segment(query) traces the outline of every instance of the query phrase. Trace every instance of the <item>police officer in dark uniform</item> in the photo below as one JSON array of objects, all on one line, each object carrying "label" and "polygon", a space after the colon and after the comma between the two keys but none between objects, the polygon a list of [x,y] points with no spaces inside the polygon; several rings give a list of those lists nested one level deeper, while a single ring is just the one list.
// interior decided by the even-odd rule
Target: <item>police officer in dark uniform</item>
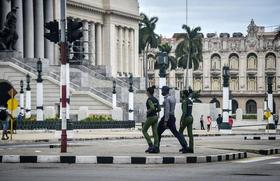
[{"label": "police officer in dark uniform", "polygon": [[[183,136],[184,129],[187,127],[187,129],[189,140],[189,147],[184,151],[187,153],[193,153],[194,151],[193,134],[192,129],[193,131],[193,118],[192,114],[193,102],[188,90],[184,90],[182,94],[182,107],[181,105],[182,110],[182,114],[181,118],[180,123],[179,133]],[[182,149],[178,151],[182,152],[184,150]]]},{"label": "police officer in dark uniform", "polygon": [[[149,146],[147,150],[144,152],[153,153],[158,153],[159,151],[159,146],[158,135],[157,131],[158,113],[160,110],[159,101],[153,96],[155,87],[154,86],[152,87],[147,88],[147,92],[148,98],[146,103],[147,111],[147,119],[143,126],[142,132]],[[152,143],[151,138],[147,132],[150,126],[152,129],[154,140],[154,144]]]}]

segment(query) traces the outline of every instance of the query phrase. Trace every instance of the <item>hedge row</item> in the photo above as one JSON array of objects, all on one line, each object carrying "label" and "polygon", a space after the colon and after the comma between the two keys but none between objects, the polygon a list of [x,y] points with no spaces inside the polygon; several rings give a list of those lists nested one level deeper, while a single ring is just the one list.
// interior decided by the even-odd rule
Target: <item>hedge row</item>
[{"label": "hedge row", "polygon": [[[96,121],[94,122],[68,122],[67,125],[67,129],[102,129],[121,128],[131,128],[135,127],[135,121]],[[29,130],[38,129],[55,129],[60,130],[61,128],[61,121],[35,121],[37,122],[29,121],[26,121],[22,122],[22,125],[17,125],[17,129]],[[1,130],[2,128],[2,123],[0,126]]]}]

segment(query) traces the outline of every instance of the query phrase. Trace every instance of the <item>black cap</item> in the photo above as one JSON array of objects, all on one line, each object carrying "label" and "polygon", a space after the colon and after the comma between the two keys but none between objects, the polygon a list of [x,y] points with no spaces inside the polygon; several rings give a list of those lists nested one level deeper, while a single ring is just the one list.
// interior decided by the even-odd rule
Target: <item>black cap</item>
[{"label": "black cap", "polygon": [[169,89],[171,89],[167,86],[163,86],[162,88],[162,92],[169,92]]}]

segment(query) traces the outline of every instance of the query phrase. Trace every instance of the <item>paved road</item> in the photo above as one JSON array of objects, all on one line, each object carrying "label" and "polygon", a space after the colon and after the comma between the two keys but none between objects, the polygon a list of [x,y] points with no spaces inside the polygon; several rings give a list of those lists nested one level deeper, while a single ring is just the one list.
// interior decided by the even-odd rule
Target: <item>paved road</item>
[{"label": "paved road", "polygon": [[[147,142],[143,139],[130,139],[128,140],[102,140],[82,142],[80,141],[70,142],[76,146],[72,146],[68,147],[68,152],[62,155],[97,155],[110,156],[125,155],[141,156],[148,155],[143,152],[147,147]],[[234,152],[234,151],[229,149],[242,149],[242,151],[251,150],[257,150],[270,148],[279,147],[280,143],[280,140],[244,140],[244,136],[219,136],[215,137],[195,137],[195,155],[207,155]],[[41,144],[5,145],[0,145],[0,155],[55,155],[60,154],[60,148],[49,148],[49,143],[47,144]],[[174,138],[163,138],[161,145],[161,152],[160,156],[171,156],[182,155],[177,151],[181,148],[178,141]]]},{"label": "paved road", "polygon": [[280,175],[279,168],[280,170],[280,155],[275,156],[257,157],[241,160],[229,162],[203,163],[205,164],[162,165],[83,165],[75,164],[71,165],[67,164],[0,164],[0,180],[7,181],[39,181],[59,180],[62,181],[75,181],[79,180],[84,181],[90,181],[94,180],[99,181],[157,181],[218,181],[238,181],[242,180],[255,181],[261,181],[265,180],[270,181],[279,181]]}]

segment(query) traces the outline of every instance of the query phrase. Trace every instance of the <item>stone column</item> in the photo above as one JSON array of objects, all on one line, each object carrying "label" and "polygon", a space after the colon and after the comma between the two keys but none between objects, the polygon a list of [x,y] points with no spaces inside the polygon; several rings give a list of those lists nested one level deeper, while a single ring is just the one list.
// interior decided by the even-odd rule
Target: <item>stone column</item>
[{"label": "stone column", "polygon": [[4,25],[5,20],[6,22],[6,18],[7,14],[11,11],[11,1],[9,0],[1,0],[0,3],[0,12],[1,14],[0,18],[1,16],[0,23],[0,29],[3,29]]},{"label": "stone column", "polygon": [[257,90],[260,91],[265,91],[265,55],[263,53],[259,53],[261,54],[258,54],[257,63]]},{"label": "stone column", "polygon": [[140,61],[139,63],[139,56],[138,51],[139,43],[138,45],[139,39],[139,31],[138,26],[134,28],[133,33],[134,37],[133,38],[134,42],[133,47],[134,45],[134,61],[135,59],[134,68],[135,66],[134,72],[135,76],[141,76],[141,73],[140,73],[143,68],[143,64],[142,66]]},{"label": "stone column", "polygon": [[35,1],[34,0],[35,5],[35,9],[34,7],[35,13],[35,17],[34,15],[35,23],[34,33],[35,35],[35,57],[38,58],[44,58],[44,14],[43,1],[37,1],[39,0]]},{"label": "stone column", "polygon": [[13,5],[14,7],[18,7],[16,15],[17,20],[16,29],[18,35],[18,39],[15,46],[16,50],[22,53],[23,55],[23,7],[22,0],[13,0]]},{"label": "stone column", "polygon": [[247,87],[247,76],[246,72],[247,66],[247,59],[245,54],[241,54],[239,60],[239,90],[244,91],[246,91]]},{"label": "stone column", "polygon": [[89,61],[89,53],[88,55],[89,49],[89,34],[88,29],[89,31],[89,26],[88,21],[84,20],[83,22],[82,20],[83,26],[83,37],[82,37],[84,52],[85,58],[83,58],[87,61]]},{"label": "stone column", "polygon": [[25,0],[24,3],[24,24],[24,57],[27,58],[34,58],[34,24],[33,7],[33,0]]},{"label": "stone column", "polygon": [[130,61],[129,58],[129,30],[130,29],[126,28],[124,30],[124,56],[125,64],[124,68],[126,73],[129,73],[129,64],[130,64],[134,63]]},{"label": "stone column", "polygon": [[130,53],[128,54],[130,54],[129,59],[130,63],[129,72],[133,73],[134,75],[135,73],[135,64],[134,49],[134,34],[133,29],[130,29],[129,38],[130,44],[129,49]]},{"label": "stone column", "polygon": [[96,65],[95,47],[95,26],[94,22],[90,22],[89,25],[89,54],[90,52],[89,57],[89,61],[91,64],[92,65]]},{"label": "stone column", "polygon": [[102,26],[99,22],[97,25],[97,48],[96,46],[97,54],[97,65],[102,65],[103,54],[103,50],[101,49],[103,49],[102,45],[103,47],[102,42]]},{"label": "stone column", "polygon": [[118,57],[118,71],[122,73],[122,75],[124,71],[123,66],[124,62],[123,64],[123,31],[122,27],[119,27],[118,31],[119,43],[118,52],[119,50]]},{"label": "stone column", "polygon": [[[53,0],[44,0],[44,7],[45,13],[44,15],[45,23],[48,22],[52,21],[54,20],[53,7]],[[54,62],[54,46],[53,42],[48,41],[50,40],[45,39],[44,42],[45,40],[45,58],[46,58],[49,60],[49,64],[52,65],[56,64]]]}]

